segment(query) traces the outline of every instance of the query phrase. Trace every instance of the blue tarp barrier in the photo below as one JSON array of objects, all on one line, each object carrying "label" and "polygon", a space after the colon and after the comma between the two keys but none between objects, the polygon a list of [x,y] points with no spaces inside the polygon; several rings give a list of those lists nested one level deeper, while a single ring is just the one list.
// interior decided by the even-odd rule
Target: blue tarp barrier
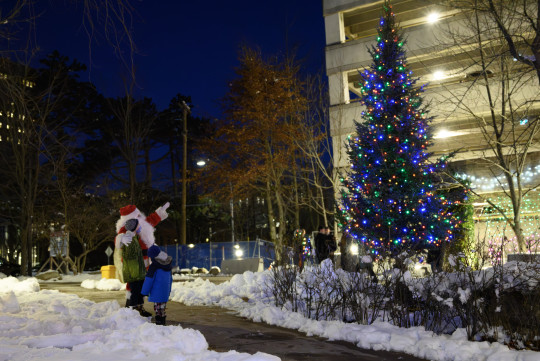
[{"label": "blue tarp barrier", "polygon": [[233,259],[262,258],[265,269],[269,268],[271,263],[275,260],[274,243],[259,239],[253,241],[231,242],[212,242],[187,245],[170,245],[161,247],[165,252],[173,258],[173,266],[181,268],[193,268],[193,267],[209,269],[214,266],[221,267],[221,263],[223,259]]}]

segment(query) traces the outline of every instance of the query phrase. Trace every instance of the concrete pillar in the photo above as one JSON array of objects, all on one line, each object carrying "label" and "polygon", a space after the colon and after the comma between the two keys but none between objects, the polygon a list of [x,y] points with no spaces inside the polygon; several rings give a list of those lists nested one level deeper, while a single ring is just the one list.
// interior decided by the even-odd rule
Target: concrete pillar
[{"label": "concrete pillar", "polygon": [[334,44],[343,43],[345,42],[345,35],[343,17],[343,13],[335,13],[325,17],[325,27],[326,41],[326,45],[330,45]]},{"label": "concrete pillar", "polygon": [[330,105],[334,105],[347,104],[350,102],[350,96],[348,86],[348,77],[346,72],[340,73],[332,74],[328,76],[329,84],[329,89]]}]

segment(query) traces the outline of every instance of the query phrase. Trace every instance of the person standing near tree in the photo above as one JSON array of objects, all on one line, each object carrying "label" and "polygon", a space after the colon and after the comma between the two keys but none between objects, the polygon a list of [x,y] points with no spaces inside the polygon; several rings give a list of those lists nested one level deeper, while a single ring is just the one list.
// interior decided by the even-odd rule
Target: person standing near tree
[{"label": "person standing near tree", "polygon": [[325,243],[328,251],[328,255],[327,258],[330,258],[334,263],[334,254],[337,249],[337,245],[336,240],[334,236],[331,232],[329,227],[327,225],[325,228],[325,237],[326,235]]},{"label": "person standing near tree", "polygon": [[317,262],[320,264],[322,261],[328,257],[328,249],[326,245],[326,237],[325,226],[320,226],[314,240],[315,244],[315,249]]},{"label": "person standing near tree", "polygon": [[317,259],[319,263],[328,258],[333,259],[334,253],[337,249],[337,245],[334,236],[330,232],[330,228],[327,226],[321,226],[318,233],[315,237],[316,255]]}]

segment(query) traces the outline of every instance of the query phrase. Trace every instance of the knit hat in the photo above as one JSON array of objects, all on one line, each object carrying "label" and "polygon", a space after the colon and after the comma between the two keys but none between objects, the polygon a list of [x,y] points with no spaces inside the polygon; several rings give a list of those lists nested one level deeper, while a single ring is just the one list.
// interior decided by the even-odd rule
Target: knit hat
[{"label": "knit hat", "polygon": [[163,264],[168,264],[172,261],[172,257],[170,256],[165,252],[161,250],[158,246],[154,244],[148,250],[148,257],[152,259],[152,260],[156,260]]},{"label": "knit hat", "polygon": [[161,251],[161,250],[158,246],[154,244],[148,249],[147,253],[149,258],[153,259],[154,258],[158,256]]}]

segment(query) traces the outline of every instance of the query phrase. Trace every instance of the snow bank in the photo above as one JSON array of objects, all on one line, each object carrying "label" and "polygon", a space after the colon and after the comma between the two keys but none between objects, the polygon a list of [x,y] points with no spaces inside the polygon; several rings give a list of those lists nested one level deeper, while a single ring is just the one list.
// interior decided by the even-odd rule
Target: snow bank
[{"label": "snow bank", "polygon": [[371,325],[364,325],[334,321],[317,321],[306,318],[300,314],[272,306],[265,290],[271,276],[270,270],[259,273],[247,272],[241,275],[236,275],[229,281],[217,285],[207,281],[198,280],[188,283],[174,283],[171,295],[171,300],[191,305],[215,305],[234,310],[241,316],[260,322],[301,331],[310,336],[314,335],[334,340],[344,340],[355,344],[361,348],[402,352],[431,360],[450,361],[540,361],[540,353],[529,351],[515,351],[500,343],[475,342],[467,341],[465,329],[458,329],[451,335],[438,335],[419,327],[404,329],[385,322],[376,322]]},{"label": "snow bank", "polygon": [[39,285],[36,279],[31,278],[21,281],[10,277],[0,280],[0,361],[20,361],[35,360],[66,361],[70,360],[91,361],[111,361],[141,359],[158,361],[171,360],[246,361],[276,361],[280,358],[263,353],[251,355],[234,351],[220,353],[208,350],[208,345],[203,335],[198,331],[177,326],[158,326],[139,316],[138,312],[128,308],[120,307],[116,301],[97,303],[72,295],[49,290],[39,291]]}]

